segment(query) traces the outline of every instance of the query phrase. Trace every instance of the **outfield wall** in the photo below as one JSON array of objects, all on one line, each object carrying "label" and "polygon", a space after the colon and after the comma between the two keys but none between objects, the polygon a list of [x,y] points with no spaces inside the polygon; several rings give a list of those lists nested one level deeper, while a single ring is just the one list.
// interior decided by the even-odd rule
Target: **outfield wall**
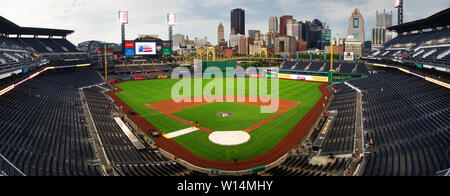
[{"label": "outfield wall", "polygon": [[284,74],[280,73],[279,75],[278,73],[278,78],[283,79],[298,80],[303,81],[320,82],[329,82],[329,77],[323,76],[316,76],[308,75],[290,74]]}]

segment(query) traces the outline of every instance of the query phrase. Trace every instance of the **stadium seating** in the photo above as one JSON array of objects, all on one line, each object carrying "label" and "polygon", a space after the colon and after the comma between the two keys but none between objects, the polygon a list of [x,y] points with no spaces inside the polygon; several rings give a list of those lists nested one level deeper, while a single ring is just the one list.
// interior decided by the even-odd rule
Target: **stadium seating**
[{"label": "stadium seating", "polygon": [[80,51],[77,47],[67,40],[65,39],[52,39],[52,41],[56,42],[56,44],[67,49],[71,52],[80,52]]},{"label": "stadium seating", "polygon": [[[286,61],[282,66],[281,70],[287,70],[308,71],[329,72],[331,67],[331,66],[330,62],[304,62],[290,61]],[[369,71],[367,67],[364,63],[358,63],[338,62],[334,62],[333,68],[335,72],[342,73],[350,73],[365,74],[369,74]]]},{"label": "stadium seating", "polygon": [[[0,97],[0,149],[0,153],[27,175],[34,176],[97,176],[102,175],[98,163],[98,159],[93,149],[86,122],[79,87],[101,84],[102,80],[96,72],[89,70],[82,71],[45,73],[16,87],[15,89]],[[177,163],[168,160],[157,151],[148,147],[143,150],[137,150],[114,120],[112,114],[113,106],[102,92],[110,86],[104,84],[83,90],[90,111],[107,156],[119,175],[130,176],[168,176],[172,175],[193,176],[203,176],[207,174],[192,171]]]},{"label": "stadium seating", "polygon": [[135,146],[130,142],[128,138],[114,120],[111,113],[113,110],[113,105],[108,100],[102,92],[106,89],[94,87],[93,88],[85,89],[84,92],[91,114],[93,117],[96,128],[108,157],[110,161],[120,174],[126,176],[160,176],[183,175],[191,175],[191,173],[183,166],[177,163],[168,160],[155,150],[151,149],[147,145],[147,149],[141,150],[137,150]]},{"label": "stadium seating", "polygon": [[436,63],[444,65],[450,65],[450,29],[441,30],[421,33],[417,33],[408,35],[401,35],[386,43],[380,51],[375,53],[374,57],[378,58],[389,59],[397,58],[398,59],[404,59],[411,60],[423,63]]},{"label": "stadium seating", "polygon": [[61,46],[58,44],[52,39],[37,39],[38,41],[46,46],[51,48],[53,52],[59,53],[64,52],[68,52],[70,51],[66,48],[62,46]]},{"label": "stadium seating", "polygon": [[366,79],[351,81],[351,84],[363,90],[363,109],[365,137],[365,141],[374,140],[374,148],[366,159],[366,166],[363,170],[362,175],[373,176],[402,176],[433,175],[437,172],[450,167],[449,151],[450,135],[449,117],[450,107],[450,90],[446,88],[428,82],[420,78],[400,73],[389,72],[376,74]]},{"label": "stadium seating", "polygon": [[323,145],[322,148],[321,154],[325,156],[331,154],[335,155],[344,154],[352,154],[354,146],[355,125],[356,117],[356,99],[357,95],[355,90],[352,89],[346,85],[341,83],[342,84],[336,84],[332,87],[338,91],[333,100],[328,110],[331,111],[335,110],[337,113],[336,117],[328,132]]},{"label": "stadium seating", "polygon": [[25,50],[20,50],[14,49],[7,47],[3,47],[5,48],[0,48],[0,74],[18,70],[23,68],[26,67],[31,68],[29,67],[34,66],[32,62],[36,62],[40,59],[35,57],[27,51]]},{"label": "stadium seating", "polygon": [[347,164],[349,159],[344,159],[340,158],[334,159],[326,164],[322,165],[311,164],[308,156],[291,156],[286,159],[282,164],[266,171],[261,174],[263,176],[269,175],[274,176],[328,176],[337,175],[341,174]]},{"label": "stadium seating", "polygon": [[38,38],[14,38],[0,37],[0,44],[11,48],[24,50],[28,50],[32,52],[43,53],[67,53],[80,52],[78,48],[67,40],[65,39],[60,39]]},{"label": "stadium seating", "polygon": [[27,175],[36,176],[74,176],[83,175],[92,176],[101,175],[99,166],[92,163],[97,159],[92,148],[87,128],[80,123],[85,118],[77,85],[89,85],[99,82],[100,78],[88,70],[69,73],[51,73],[42,75],[22,84],[0,97],[0,143],[0,153]]}]

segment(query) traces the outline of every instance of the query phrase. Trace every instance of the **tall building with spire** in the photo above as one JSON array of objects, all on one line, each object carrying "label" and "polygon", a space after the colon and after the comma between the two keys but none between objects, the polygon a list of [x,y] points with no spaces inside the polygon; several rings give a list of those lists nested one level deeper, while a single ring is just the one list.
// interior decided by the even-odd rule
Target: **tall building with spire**
[{"label": "tall building with spire", "polygon": [[224,27],[220,21],[220,23],[218,27],[218,37],[217,42],[220,43],[220,42],[225,40],[224,37]]},{"label": "tall building with spire", "polygon": [[358,8],[355,8],[351,15],[349,19],[348,33],[348,37],[349,36],[358,41],[364,42],[365,40],[365,36],[364,19],[361,13]]}]

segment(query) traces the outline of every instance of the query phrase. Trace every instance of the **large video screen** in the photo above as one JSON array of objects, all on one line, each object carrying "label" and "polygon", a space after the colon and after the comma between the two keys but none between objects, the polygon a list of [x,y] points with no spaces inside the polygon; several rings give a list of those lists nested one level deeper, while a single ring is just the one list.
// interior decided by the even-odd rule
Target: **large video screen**
[{"label": "large video screen", "polygon": [[138,55],[156,55],[156,43],[154,42],[136,42],[135,45],[135,54]]}]

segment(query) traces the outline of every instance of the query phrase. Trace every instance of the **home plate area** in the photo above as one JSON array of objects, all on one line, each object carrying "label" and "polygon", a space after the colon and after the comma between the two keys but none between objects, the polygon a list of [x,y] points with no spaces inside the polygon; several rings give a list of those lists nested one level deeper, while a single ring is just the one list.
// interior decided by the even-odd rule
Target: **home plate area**
[{"label": "home plate area", "polygon": [[[213,143],[218,145],[227,146],[235,146],[247,143],[250,139],[251,137],[247,132],[243,131],[215,131],[209,135],[209,140]],[[167,134],[163,136],[168,139],[172,139],[178,137],[191,133],[201,130],[195,127],[191,127],[186,129],[185,129],[174,132]]]}]

